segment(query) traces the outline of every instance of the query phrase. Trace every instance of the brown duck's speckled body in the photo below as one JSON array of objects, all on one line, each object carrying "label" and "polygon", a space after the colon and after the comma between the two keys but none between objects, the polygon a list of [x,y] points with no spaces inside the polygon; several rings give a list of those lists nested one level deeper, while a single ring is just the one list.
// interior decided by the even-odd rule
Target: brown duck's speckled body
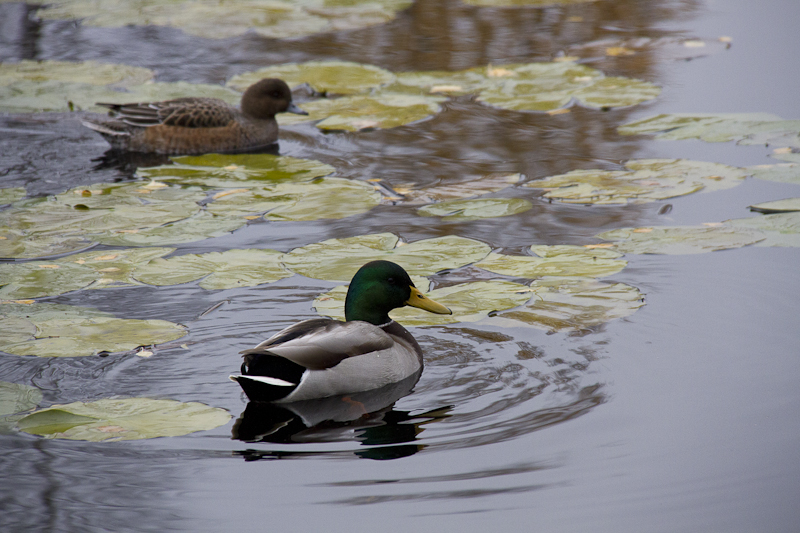
[{"label": "brown duck's speckled body", "polygon": [[276,113],[287,112],[307,114],[292,103],[291,89],[280,79],[263,79],[247,89],[242,97],[240,108],[233,107],[221,100],[212,98],[181,98],[168,101],[149,103],[113,104],[100,103],[96,104],[110,109],[114,120],[106,122],[84,121],[85,126],[98,132],[117,150],[167,154],[193,154],[246,151],[268,146],[276,142],[278,138],[278,125],[275,119]]}]

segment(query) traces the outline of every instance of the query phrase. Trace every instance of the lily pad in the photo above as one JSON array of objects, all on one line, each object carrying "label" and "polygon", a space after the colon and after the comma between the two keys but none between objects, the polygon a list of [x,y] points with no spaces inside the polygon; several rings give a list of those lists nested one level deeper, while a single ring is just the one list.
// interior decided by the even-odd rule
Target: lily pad
[{"label": "lily pad", "polygon": [[[493,311],[509,309],[525,304],[531,298],[531,292],[525,285],[504,281],[481,281],[460,284],[438,289],[427,293],[429,297],[451,309],[453,315],[435,315],[415,308],[405,307],[393,310],[390,315],[400,323],[406,326],[428,326],[448,324],[460,322],[474,322],[484,319]],[[344,302],[347,290],[347,286],[340,286],[318,297],[314,302],[314,307],[320,314],[344,321]]]},{"label": "lily pad", "polygon": [[789,163],[784,164],[762,165],[747,167],[746,169],[754,178],[765,180],[786,183],[800,184],[800,164]]},{"label": "lily pad", "polygon": [[614,242],[612,249],[623,253],[644,254],[667,254],[674,255],[703,253],[720,250],[738,248],[759,242],[765,238],[761,232],[716,224],[717,225],[632,228],[626,228],[609,231],[596,235],[599,238]]},{"label": "lily pad", "polygon": [[184,327],[164,320],[149,320],[121,319],[94,309],[56,304],[35,303],[31,304],[1,303],[0,308],[0,351],[16,355],[34,355],[42,357],[66,357],[95,355],[100,352],[118,352],[132,350],[140,346],[163,343],[183,337],[187,332]]},{"label": "lily pad", "polygon": [[749,206],[750,210],[762,213],[769,214],[800,211],[800,198],[791,198],[787,199],[761,203]]},{"label": "lily pad", "polygon": [[380,233],[340,239],[332,239],[294,249],[285,255],[283,261],[284,265],[295,272],[312,278],[335,281],[349,281],[359,268],[369,261],[383,259],[395,262],[402,266],[409,274],[425,276],[447,269],[458,268],[478,261],[486,256],[490,251],[490,247],[478,241],[452,235],[422,240],[407,244],[401,243],[396,235],[389,233]]},{"label": "lily pad", "polygon": [[343,61],[311,61],[303,63],[292,63],[277,65],[246,73],[235,76],[228,81],[227,85],[242,92],[252,84],[264,78],[281,78],[292,87],[306,83],[312,87],[317,93],[347,95],[361,93],[392,82],[396,78],[393,73],[372,65]]},{"label": "lily pad", "polygon": [[276,281],[293,275],[280,264],[281,252],[267,249],[235,249],[222,252],[213,252],[201,254],[188,254],[166,259],[160,258],[154,259],[145,265],[139,266],[134,273],[134,277],[141,282],[159,286],[185,283],[203,278],[199,286],[208,290],[225,289],[239,287],[248,287]]},{"label": "lily pad", "polygon": [[16,188],[10,188],[0,189],[0,205],[9,204],[18,201],[26,196],[26,189],[23,187],[18,187]]},{"label": "lily pad", "polygon": [[247,220],[243,218],[217,216],[207,211],[201,211],[188,218],[154,227],[111,231],[106,234],[92,237],[97,243],[116,246],[158,246],[193,242],[226,235],[246,225]]},{"label": "lily pad", "polygon": [[252,215],[263,213],[266,220],[295,221],[343,218],[368,211],[380,203],[381,196],[372,185],[358,181],[339,178],[319,178],[303,182],[280,183],[270,188],[237,189],[220,193],[208,207],[209,212],[226,217]]},{"label": "lily pad", "polygon": [[500,312],[484,321],[488,324],[510,327],[531,326],[552,332],[584,330],[612,320],[632,315],[645,304],[643,294],[634,287],[621,283],[611,283],[585,278],[559,278],[536,279],[530,286],[530,302],[522,308]]},{"label": "lily pad", "polygon": [[473,197],[496,192],[507,188],[519,182],[521,174],[490,174],[483,176],[477,176],[467,181],[451,182],[421,189],[414,189],[410,187],[394,187],[392,191],[402,196],[393,196],[386,199],[392,201],[401,201],[405,205],[418,205]]},{"label": "lily pad", "polygon": [[36,407],[42,399],[42,393],[38,388],[19,384],[0,381],[0,417],[23,412],[28,411]]},{"label": "lily pad", "polygon": [[76,62],[58,61],[36,61],[24,60],[16,63],[0,63],[0,86],[8,86],[20,82],[38,82],[51,81],[102,86],[127,87],[144,83],[152,79],[154,74],[150,69],[125,65],[104,63],[93,61]]},{"label": "lily pad", "polygon": [[628,161],[625,165],[629,170],[623,171],[589,170],[579,170],[530,182],[524,186],[549,190],[543,196],[568,203],[591,204],[613,204],[642,203],[684,195],[700,191],[708,192],[733,187],[743,180],[749,173],[738,168],[720,164],[686,160],[654,159]]},{"label": "lily pad", "polygon": [[360,95],[337,98],[324,98],[303,103],[303,109],[308,112],[309,116],[293,115],[294,116],[282,115],[278,117],[280,124],[287,124],[310,121],[318,121],[316,127],[323,130],[333,130],[354,131],[377,128],[382,129],[397,127],[421,120],[438,113],[441,109],[439,103],[445,100],[444,97],[383,92],[373,95]]},{"label": "lily pad", "polygon": [[621,135],[655,134],[658,139],[678,140],[698,138],[707,142],[724,142],[735,141],[739,144],[748,145],[773,145],[791,147],[800,147],[800,120],[783,120],[774,115],[763,113],[754,113],[750,114],[663,114],[650,117],[620,126],[618,130]]},{"label": "lily pad", "polygon": [[138,249],[91,251],[51,261],[33,261],[29,262],[0,264],[0,298],[13,299],[24,299],[54,296],[81,289],[115,287],[136,284],[131,277],[132,270],[138,265],[172,252],[174,248],[146,248]]},{"label": "lily pad", "polygon": [[466,221],[487,218],[510,216],[530,210],[533,206],[528,200],[517,198],[482,198],[480,199],[451,200],[433,204],[418,208],[418,214],[424,216],[435,216],[454,221]]},{"label": "lily pad", "polygon": [[627,265],[627,261],[618,259],[622,254],[613,250],[605,249],[589,249],[579,246],[558,245],[554,246],[542,245],[535,245],[530,247],[535,256],[513,256],[495,253],[491,253],[484,259],[475,264],[475,266],[489,271],[508,276],[533,279],[547,276],[574,277],[603,277],[618,273]]},{"label": "lily pad", "polygon": [[99,442],[106,441],[132,440],[184,435],[198,431],[210,430],[228,422],[231,416],[227,411],[196,402],[185,403],[172,400],[160,400],[145,398],[129,398],[125,399],[104,399],[88,403],[76,402],[64,405],[56,405],[35,412],[21,419],[18,423],[19,429],[30,434],[53,438]]},{"label": "lily pad", "polygon": [[780,213],[748,218],[727,220],[725,224],[737,230],[744,231],[749,230],[761,233],[765,238],[756,244],[756,246],[773,247],[800,247],[800,212],[791,212],[789,213]]},{"label": "lily pad", "polygon": [[635,38],[617,39],[612,38],[597,40],[570,46],[566,51],[567,57],[584,58],[591,58],[594,64],[605,59],[605,63],[609,63],[616,58],[642,55],[650,59],[656,58],[660,61],[684,61],[707,56],[721,52],[729,48],[730,44],[722,39],[691,39],[671,37],[633,37]]},{"label": "lily pad", "polygon": [[31,259],[50,256],[79,251],[92,247],[95,243],[81,237],[63,237],[59,235],[45,235],[27,234],[26,232],[5,227],[0,227],[0,258],[5,259],[15,258],[20,259]]},{"label": "lily pad", "polygon": [[269,185],[292,180],[306,180],[331,174],[335,171],[334,167],[317,161],[269,154],[208,154],[197,156],[186,156],[173,158],[174,164],[138,169],[137,174],[141,177],[179,183],[185,185],[194,185],[218,188],[234,188]]},{"label": "lily pad", "polygon": [[142,0],[132,4],[123,0],[56,0],[39,9],[38,15],[45,19],[80,19],[84,25],[107,27],[120,27],[130,25],[147,25],[175,27],[189,34],[207,38],[223,39],[252,32],[271,38],[296,38],[326,32],[353,30],[385,23],[393,19],[398,11],[405,9],[411,5],[411,0],[349,0],[345,2],[329,2],[322,0],[274,0],[266,3],[255,0],[228,0],[222,2],[207,0],[193,0],[177,2],[164,2],[160,0]]}]

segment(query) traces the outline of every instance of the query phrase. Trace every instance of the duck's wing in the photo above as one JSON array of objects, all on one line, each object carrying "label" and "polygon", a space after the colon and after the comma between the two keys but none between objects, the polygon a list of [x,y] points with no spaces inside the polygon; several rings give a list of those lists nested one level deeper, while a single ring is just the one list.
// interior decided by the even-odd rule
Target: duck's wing
[{"label": "duck's wing", "polygon": [[181,98],[162,102],[119,104],[97,103],[97,105],[111,110],[112,114],[120,121],[131,126],[146,127],[161,125],[194,128],[209,128],[226,126],[236,119],[237,113],[236,109],[222,101],[214,98]]},{"label": "duck's wing", "polygon": [[312,319],[301,322],[283,330],[254,348],[241,352],[247,361],[259,355],[277,355],[310,370],[320,370],[336,366],[344,359],[390,348],[396,343],[382,328],[360,321],[344,322],[328,319]]}]

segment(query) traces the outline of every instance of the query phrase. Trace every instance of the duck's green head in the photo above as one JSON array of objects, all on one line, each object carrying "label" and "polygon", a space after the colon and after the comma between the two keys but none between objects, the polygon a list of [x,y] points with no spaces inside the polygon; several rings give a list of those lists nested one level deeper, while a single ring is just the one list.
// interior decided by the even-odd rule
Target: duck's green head
[{"label": "duck's green head", "polygon": [[368,263],[361,267],[355,275],[350,283],[345,303],[345,317],[347,321],[356,320],[362,320],[377,325],[385,324],[391,320],[387,314],[390,310],[408,305],[439,314],[452,314],[448,308],[424,296],[414,285],[406,271],[398,265],[389,261],[380,260]]}]

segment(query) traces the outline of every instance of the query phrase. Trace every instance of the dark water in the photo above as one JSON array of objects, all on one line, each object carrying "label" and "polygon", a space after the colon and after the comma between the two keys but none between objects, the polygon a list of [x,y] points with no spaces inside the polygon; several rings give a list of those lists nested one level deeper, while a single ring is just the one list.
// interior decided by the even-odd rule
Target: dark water
[{"label": "dark water", "polygon": [[[628,256],[629,267],[610,279],[638,287],[648,303],[630,318],[611,322],[578,335],[466,324],[413,330],[426,352],[426,368],[411,394],[365,419],[302,431],[304,412],[248,412],[240,390],[226,379],[239,365],[238,352],[291,322],[314,316],[310,301],[333,284],[298,276],[251,289],[204,291],[193,284],[162,288],[127,288],[72,293],[51,301],[96,307],[129,318],[163,318],[189,325],[188,348],[164,348],[148,359],[126,356],[50,360],[0,355],[0,380],[39,386],[46,405],[121,395],[197,401],[229,410],[235,419],[218,429],[182,437],[100,444],[40,439],[22,434],[0,436],[0,531],[349,531],[356,528],[395,531],[791,532],[800,530],[800,393],[798,249],[745,248],[692,256]],[[646,54],[629,58],[601,58],[592,64],[610,75],[634,76],[664,86],[656,102],[608,112],[574,109],[569,115],[547,116],[489,109],[466,98],[449,101],[444,112],[429,120],[393,130],[327,135],[308,125],[284,129],[279,152],[334,164],[338,175],[358,179],[382,178],[388,185],[447,183],[485,172],[522,172],[530,179],[581,168],[612,168],[626,158],[681,157],[743,166],[770,163],[771,148],[617,136],[616,125],[658,112],[770,112],[791,120],[800,116],[797,94],[800,4],[793,1],[607,1],[541,9],[506,10],[468,7],[456,1],[419,1],[391,23],[361,30],[279,42],[248,35],[223,41],[199,39],[168,28],[92,28],[65,21],[38,22],[23,3],[0,3],[0,59],[104,60],[154,68],[160,80],[220,83],[237,73],[280,62],[333,58],[366,62],[394,70],[443,69],[550,59],[558,52],[594,39],[629,37],[733,38],[732,48],[686,62]],[[799,195],[796,186],[750,180],[731,190],[671,199],[672,211],[659,215],[664,203],[602,208],[539,203],[529,212],[514,217],[454,224],[416,216],[408,208],[381,206],[367,214],[336,221],[252,225],[228,236],[179,246],[182,251],[200,252],[246,247],[291,248],[328,238],[391,230],[409,241],[451,233],[481,240],[504,252],[518,253],[532,244],[588,244],[599,231],[632,225],[701,223],[748,216],[746,205]],[[3,187],[26,186],[30,194],[55,193],[76,185],[129,178],[137,160],[120,169],[96,165],[107,146],[69,114],[0,115],[0,179]],[[580,26],[566,22],[572,15],[584,18]],[[406,390],[382,391],[389,400]]]}]

